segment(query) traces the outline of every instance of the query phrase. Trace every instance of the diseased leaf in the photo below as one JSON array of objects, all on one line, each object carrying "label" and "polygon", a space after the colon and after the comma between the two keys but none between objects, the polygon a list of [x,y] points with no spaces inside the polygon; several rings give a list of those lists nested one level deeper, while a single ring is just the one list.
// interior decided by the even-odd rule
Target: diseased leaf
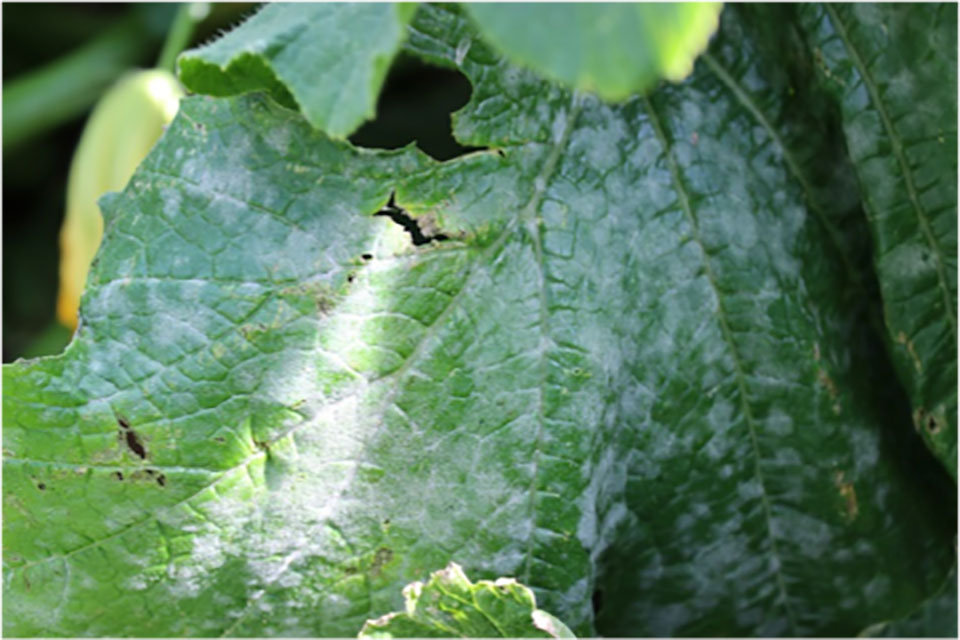
[{"label": "diseased leaf", "polygon": [[820,82],[835,94],[842,110],[847,146],[855,165],[875,247],[875,262],[882,291],[889,347],[913,406],[913,425],[956,480],[957,468],[957,54],[957,5],[933,3],[923,5],[869,4],[806,5],[802,12],[811,43],[816,52]]},{"label": "diseased leaf", "polygon": [[[479,580],[510,575],[531,588],[538,603],[581,635],[849,635],[876,621],[909,614],[939,589],[954,560],[955,515],[945,499],[954,489],[913,434],[898,428],[910,412],[883,375],[883,354],[869,330],[870,287],[864,280],[855,190],[847,189],[849,168],[820,128],[824,103],[753,53],[792,43],[760,18],[778,9],[730,7],[712,51],[687,82],[614,107],[550,83],[495,56],[456,8],[425,4],[411,25],[407,51],[463,70],[475,93],[454,124],[465,144],[501,146],[438,164],[414,149],[377,153],[332,140],[264,95],[191,98],[122,194],[104,200],[105,239],[81,306],[78,336],[62,356],[4,366],[4,629],[8,635],[355,635],[365,621],[401,608],[400,588],[453,561]],[[379,212],[394,194],[394,204],[449,239],[413,246],[409,232]]]},{"label": "diseased leaf", "polygon": [[377,97],[389,67],[405,36],[405,27],[415,8],[414,4],[374,3],[315,3],[306,5],[279,3],[268,4],[238,28],[210,44],[184,53],[178,59],[180,79],[191,91],[218,96],[234,95],[256,90],[266,90],[284,105],[300,109],[311,124],[334,138],[350,135],[363,121],[374,117]]},{"label": "diseased leaf", "polygon": [[471,638],[514,637],[565,638],[575,637],[563,624],[550,614],[536,608],[535,597],[529,589],[512,579],[502,578],[492,581],[470,582],[458,565],[451,563],[448,567],[431,575],[428,583],[414,582],[404,588],[405,611],[388,614],[375,620],[367,621],[359,634],[360,638],[441,637],[466,637]]},{"label": "diseased leaf", "polygon": [[132,72],[123,77],[105,92],[93,109],[73,156],[68,180],[66,210],[60,233],[60,278],[57,302],[57,319],[63,327],[76,328],[78,306],[90,266],[101,241],[103,222],[97,201],[104,193],[124,187],[138,164],[154,145],[176,113],[183,92],[173,75],[165,70],[156,69]]},{"label": "diseased leaf", "polygon": [[908,616],[901,619],[878,623],[861,632],[860,636],[871,637],[957,637],[958,631],[957,619],[958,591],[956,566],[954,568],[938,593],[925,602],[915,611]]},{"label": "diseased leaf", "polygon": [[695,57],[705,49],[709,39],[716,30],[722,3],[668,3],[469,3],[465,5],[484,38],[516,62],[575,88],[595,92],[605,100],[618,101],[648,90],[663,78],[678,82],[691,73]]}]

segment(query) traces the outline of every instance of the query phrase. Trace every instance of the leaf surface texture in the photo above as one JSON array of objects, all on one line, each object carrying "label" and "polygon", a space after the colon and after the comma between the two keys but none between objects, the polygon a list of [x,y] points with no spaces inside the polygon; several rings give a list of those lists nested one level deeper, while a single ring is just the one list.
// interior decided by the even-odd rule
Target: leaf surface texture
[{"label": "leaf surface texture", "polygon": [[[461,143],[495,147],[439,164],[414,149],[377,153],[334,141],[264,94],[186,99],[174,123],[122,193],[105,199],[106,236],[81,306],[79,333],[64,355],[4,366],[4,626],[12,635],[355,635],[365,621],[401,608],[400,588],[453,561],[479,579],[513,576],[535,592],[537,603],[581,635],[844,635],[910,612],[939,589],[953,564],[954,515],[944,512],[953,484],[929,464],[922,443],[901,425],[910,413],[896,392],[882,387],[885,352],[868,330],[871,273],[852,169],[821,130],[830,102],[817,91],[789,96],[797,64],[763,64],[763,52],[805,58],[799,33],[772,31],[781,8],[735,8],[726,11],[719,36],[688,82],[613,106],[553,84],[508,63],[484,44],[459,9],[425,4],[411,22],[405,50],[460,69],[474,84],[473,98],[454,120]],[[449,239],[414,247],[406,230],[378,212],[391,198],[423,227],[439,229]]]}]

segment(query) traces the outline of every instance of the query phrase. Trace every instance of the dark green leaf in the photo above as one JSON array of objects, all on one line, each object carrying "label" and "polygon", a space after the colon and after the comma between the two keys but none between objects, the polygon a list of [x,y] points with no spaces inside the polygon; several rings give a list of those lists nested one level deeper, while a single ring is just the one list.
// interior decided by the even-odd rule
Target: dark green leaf
[{"label": "dark green leaf", "polygon": [[916,611],[901,619],[876,624],[863,631],[860,635],[874,637],[957,637],[958,632],[957,617],[958,607],[957,572],[955,566],[938,593],[920,606]]},{"label": "dark green leaf", "polygon": [[802,11],[823,86],[835,94],[842,110],[847,146],[856,168],[875,247],[875,262],[882,290],[889,347],[913,406],[913,425],[956,480],[957,466],[957,16],[957,4],[930,4],[919,5],[889,4],[806,5]]}]

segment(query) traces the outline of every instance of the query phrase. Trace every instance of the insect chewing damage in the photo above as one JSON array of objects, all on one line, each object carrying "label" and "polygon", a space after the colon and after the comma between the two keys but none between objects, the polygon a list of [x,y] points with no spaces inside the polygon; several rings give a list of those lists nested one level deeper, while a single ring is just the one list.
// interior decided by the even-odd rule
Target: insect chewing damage
[{"label": "insect chewing damage", "polygon": [[120,429],[119,436],[121,440],[125,442],[130,451],[141,459],[146,459],[147,453],[138,435],[131,427],[129,421],[118,415],[117,420]]},{"label": "insect chewing damage", "polygon": [[834,484],[843,502],[843,511],[846,517],[848,523],[852,522],[857,518],[859,511],[857,497],[853,482],[846,480],[844,471],[838,469],[834,474]]},{"label": "insect chewing damage", "polygon": [[[425,216],[418,219],[413,217],[406,211],[396,204],[395,192],[391,192],[388,203],[373,215],[388,217],[395,223],[399,225],[409,234],[414,245],[419,246],[433,242],[449,240],[449,236],[440,232],[432,218]],[[373,257],[368,254],[364,254],[365,261]]]},{"label": "insect chewing damage", "polygon": [[[119,427],[118,437],[127,447],[131,452],[142,460],[146,460],[148,454],[139,436],[133,429],[127,419],[120,415],[116,415],[117,422]],[[145,476],[154,480],[161,487],[165,487],[167,480],[165,474],[150,468],[133,471],[129,476],[129,480],[137,480]],[[125,477],[122,471],[118,470],[110,474],[118,481],[123,481]]]},{"label": "insect chewing damage", "polygon": [[125,476],[123,472],[118,470],[111,473],[111,476],[118,481],[123,481],[127,479],[135,482],[147,478],[151,479],[157,483],[160,487],[165,487],[167,480],[165,474],[151,468],[135,470],[128,475],[130,476]]}]

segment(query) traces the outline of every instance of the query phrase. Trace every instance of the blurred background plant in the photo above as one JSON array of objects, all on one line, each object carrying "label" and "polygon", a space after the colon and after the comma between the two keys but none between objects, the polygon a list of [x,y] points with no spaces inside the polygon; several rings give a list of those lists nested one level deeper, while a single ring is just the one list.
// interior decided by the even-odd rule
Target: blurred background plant
[{"label": "blurred background plant", "polygon": [[[152,146],[175,111],[177,86],[171,74],[176,55],[192,42],[211,37],[218,30],[238,21],[253,4],[213,5],[194,3],[186,4],[7,4],[3,9],[3,361],[58,352],[68,343],[76,324],[76,302],[103,227],[95,200],[105,191],[122,188],[134,168]],[[66,258],[62,263],[59,242],[62,225]],[[157,69],[143,76],[134,71],[153,66]],[[95,104],[100,117],[88,117]],[[59,320],[55,313],[61,288]],[[70,224],[64,225],[65,214],[70,209]],[[72,198],[67,203],[68,182]]]},{"label": "blurred background plant", "polygon": [[[171,119],[178,90],[172,76],[175,58],[182,50],[207,41],[242,21],[256,9],[256,3],[114,4],[15,4],[3,4],[3,361],[58,353],[66,346],[75,328],[77,301],[103,227],[95,201],[105,191],[122,189],[135,167],[162,132],[162,123]],[[449,159],[470,150],[455,142],[450,132],[450,113],[466,103],[470,95],[470,83],[458,72],[428,65],[401,54],[392,67],[378,105],[377,118],[361,127],[350,140],[366,147],[396,148],[413,142],[436,159]],[[133,71],[153,68],[164,71],[138,74]]]}]

